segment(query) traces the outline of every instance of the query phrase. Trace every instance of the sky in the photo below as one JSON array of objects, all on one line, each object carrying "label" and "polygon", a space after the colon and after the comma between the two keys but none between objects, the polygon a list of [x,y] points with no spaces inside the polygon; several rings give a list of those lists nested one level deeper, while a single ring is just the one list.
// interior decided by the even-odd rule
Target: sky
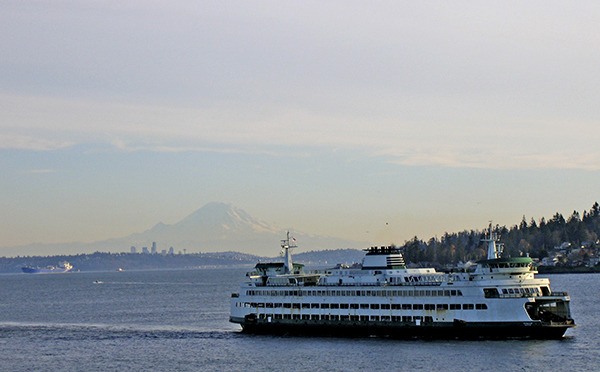
[{"label": "sky", "polygon": [[210,201],[226,201],[271,224],[306,232],[380,244],[401,243],[416,236],[423,239],[494,223],[510,226],[529,219],[588,210],[600,197],[600,3],[593,1],[567,2],[561,1],[180,1],[4,1],[0,5],[0,256],[12,247],[34,243],[90,242],[142,232],[158,222],[175,223]]}]

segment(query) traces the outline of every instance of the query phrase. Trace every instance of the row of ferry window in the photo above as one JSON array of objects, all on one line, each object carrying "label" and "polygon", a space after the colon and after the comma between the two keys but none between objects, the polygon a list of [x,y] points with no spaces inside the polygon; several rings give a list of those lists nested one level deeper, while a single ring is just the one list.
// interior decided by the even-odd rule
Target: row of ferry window
[{"label": "row of ferry window", "polygon": [[352,315],[348,316],[342,315],[321,315],[313,314],[309,315],[291,314],[258,314],[258,318],[267,320],[271,319],[278,320],[284,319],[289,320],[320,320],[343,321],[381,321],[404,322],[412,322],[421,321],[425,323],[433,322],[433,317],[429,316],[362,316]]},{"label": "row of ferry window", "polygon": [[275,290],[248,290],[246,295],[255,296],[348,296],[352,297],[363,296],[385,296],[402,297],[447,296],[463,296],[461,290],[287,290],[283,291]]},{"label": "row of ferry window", "polygon": [[532,288],[527,287],[525,288],[503,288],[502,291],[503,294],[522,294],[531,295],[536,294],[540,295],[541,293],[540,289],[536,287]]},{"label": "row of ferry window", "polygon": [[263,308],[276,308],[299,309],[355,309],[386,310],[470,310],[486,310],[488,309],[487,305],[483,303],[479,304],[380,304],[332,303],[263,303],[247,302],[242,304],[244,307]]}]

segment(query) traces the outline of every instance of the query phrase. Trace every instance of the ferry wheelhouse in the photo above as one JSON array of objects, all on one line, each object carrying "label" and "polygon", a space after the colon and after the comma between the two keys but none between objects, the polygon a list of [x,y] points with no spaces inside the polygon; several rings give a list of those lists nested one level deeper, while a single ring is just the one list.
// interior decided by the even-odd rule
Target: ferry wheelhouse
[{"label": "ferry wheelhouse", "polygon": [[536,271],[530,257],[501,258],[502,245],[496,244],[497,238],[490,225],[488,236],[484,241],[488,244],[487,259],[478,262],[475,267],[461,272],[443,273],[431,268],[407,268],[400,251],[394,247],[372,247],[367,249],[361,265],[349,267],[339,265],[335,268],[319,271],[305,271],[302,264],[293,263],[289,233],[281,245],[284,253],[284,262],[258,263],[253,271],[247,274],[248,280],[241,284],[239,292],[232,294],[230,321],[241,325],[243,332],[306,335],[359,336],[383,336],[403,338],[562,338],[568,328],[575,326],[570,311],[568,293],[551,291],[549,279],[535,277]]}]

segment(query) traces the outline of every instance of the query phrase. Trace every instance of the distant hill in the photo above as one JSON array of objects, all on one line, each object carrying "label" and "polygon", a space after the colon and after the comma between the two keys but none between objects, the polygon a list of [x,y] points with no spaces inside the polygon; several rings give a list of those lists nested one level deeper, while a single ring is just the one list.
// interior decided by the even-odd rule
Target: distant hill
[{"label": "distant hill", "polygon": [[[542,217],[537,221],[533,218],[528,220],[524,215],[521,222],[510,227],[502,226],[495,226],[494,231],[499,234],[505,247],[504,251],[505,255],[514,257],[527,255],[534,258],[544,258],[548,257],[558,261],[557,265],[571,266],[582,265],[593,266],[597,264],[600,251],[600,205],[596,202],[589,211],[579,212],[575,211],[565,219],[560,213],[556,213],[549,219]],[[460,261],[475,260],[484,258],[486,254],[486,248],[481,242],[486,229],[478,230],[473,230],[454,233],[446,233],[440,238],[435,237],[425,241],[416,237],[406,242],[401,248],[404,253],[405,262],[413,263],[436,263],[441,265],[454,264]]]},{"label": "distant hill", "polygon": [[[145,231],[127,236],[89,243],[33,244],[25,246],[0,249],[0,255],[10,256],[68,254],[100,252],[129,252],[130,247],[135,246],[140,252],[143,247],[150,247],[155,241],[159,252],[173,247],[174,251],[205,252],[234,251],[267,256],[271,256],[278,253],[280,240],[285,238],[286,230],[278,228],[253,217],[243,210],[232,205],[220,202],[213,202],[205,205],[178,222],[171,225],[160,222]],[[366,247],[368,243],[315,235],[293,230],[293,234],[303,249],[315,250]]]},{"label": "distant hill", "polygon": [[[234,267],[247,266],[249,271],[258,261],[282,261],[283,257],[264,257],[236,252],[212,252],[197,254],[177,254],[171,255],[149,254],[113,253],[97,252],[90,254],[14,257],[10,258],[0,257],[0,273],[21,273],[21,267],[26,266],[40,267],[55,266],[62,261],[66,261],[72,264],[75,271],[115,271],[120,268],[126,270],[179,269],[190,269],[212,267]],[[336,265],[338,263],[347,263],[360,262],[364,254],[361,250],[341,249],[340,250],[316,251],[301,253],[294,255],[294,262],[303,263],[309,268],[313,268]]]}]

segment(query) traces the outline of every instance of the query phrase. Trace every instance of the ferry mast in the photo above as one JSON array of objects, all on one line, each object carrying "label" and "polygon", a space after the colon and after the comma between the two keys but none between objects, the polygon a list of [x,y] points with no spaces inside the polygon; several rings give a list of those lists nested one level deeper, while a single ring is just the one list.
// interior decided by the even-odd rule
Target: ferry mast
[{"label": "ferry mast", "polygon": [[290,249],[298,247],[294,244],[289,242],[295,242],[295,238],[290,238],[290,233],[288,230],[286,238],[287,239],[281,240],[281,246],[284,256],[284,273],[289,274],[293,272],[293,266],[292,257]]},{"label": "ferry mast", "polygon": [[503,248],[501,244],[497,244],[498,238],[498,234],[493,232],[492,223],[490,222],[487,235],[487,237],[480,240],[488,243],[487,255],[487,260],[500,258],[501,254],[502,254]]}]

